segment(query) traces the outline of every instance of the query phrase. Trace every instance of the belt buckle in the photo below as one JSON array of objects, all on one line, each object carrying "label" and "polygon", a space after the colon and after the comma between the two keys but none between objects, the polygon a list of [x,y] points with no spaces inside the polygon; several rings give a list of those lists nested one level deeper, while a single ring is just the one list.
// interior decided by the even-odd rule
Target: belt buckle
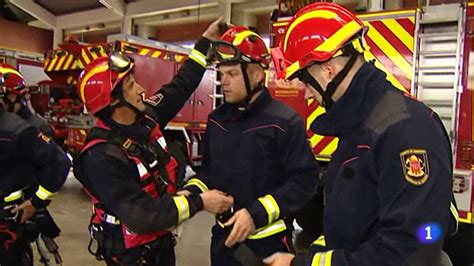
[{"label": "belt buckle", "polygon": [[217,214],[217,220],[223,224],[227,222],[233,215],[234,214],[234,210],[233,205],[229,210],[219,214]]}]

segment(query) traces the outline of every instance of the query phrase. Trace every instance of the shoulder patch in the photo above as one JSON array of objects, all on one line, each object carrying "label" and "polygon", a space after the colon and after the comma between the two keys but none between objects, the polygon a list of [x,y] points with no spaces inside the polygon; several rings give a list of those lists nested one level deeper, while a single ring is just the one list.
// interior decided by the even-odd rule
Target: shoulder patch
[{"label": "shoulder patch", "polygon": [[151,106],[156,106],[163,100],[164,96],[163,94],[159,93],[154,95],[153,95],[148,98],[144,98],[143,101],[147,103],[153,105]]},{"label": "shoulder patch", "polygon": [[42,133],[39,133],[38,138],[42,141],[48,144],[50,144],[51,140],[51,138],[46,135]]},{"label": "shoulder patch", "polygon": [[400,157],[403,171],[405,179],[410,183],[417,186],[423,185],[428,180],[429,176],[429,167],[428,158],[426,150],[422,149],[409,149],[400,153]]}]

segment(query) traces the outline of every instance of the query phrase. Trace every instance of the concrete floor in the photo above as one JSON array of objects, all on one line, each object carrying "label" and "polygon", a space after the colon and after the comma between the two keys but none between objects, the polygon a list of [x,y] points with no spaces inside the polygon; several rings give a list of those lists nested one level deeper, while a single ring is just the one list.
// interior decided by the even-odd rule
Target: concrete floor
[{"label": "concrete floor", "polygon": [[[70,176],[64,186],[58,193],[53,200],[49,209],[53,217],[63,232],[56,240],[59,246],[59,250],[64,262],[63,265],[77,265],[86,266],[105,265],[105,263],[96,261],[94,257],[88,253],[87,248],[89,241],[88,228],[91,212],[91,205],[89,197],[83,191],[80,184],[74,177]],[[177,265],[181,266],[202,265],[209,265],[210,228],[214,222],[213,216],[204,212],[199,213],[189,221],[182,225],[182,231],[176,249],[177,261]],[[35,253],[35,265],[43,265],[38,262],[39,258]]]}]

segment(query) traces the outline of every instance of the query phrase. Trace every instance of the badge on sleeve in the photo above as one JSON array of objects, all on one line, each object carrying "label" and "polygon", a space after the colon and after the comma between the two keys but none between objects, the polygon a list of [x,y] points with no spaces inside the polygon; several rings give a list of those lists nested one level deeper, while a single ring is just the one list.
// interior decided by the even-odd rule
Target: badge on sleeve
[{"label": "badge on sleeve", "polygon": [[48,144],[50,144],[51,140],[50,137],[47,136],[42,133],[41,132],[38,136],[39,139],[44,142]]},{"label": "badge on sleeve", "polygon": [[429,176],[429,169],[428,158],[426,150],[422,149],[409,149],[400,153],[400,156],[403,172],[406,180],[410,183],[417,186],[422,185],[428,180]]},{"label": "badge on sleeve", "polygon": [[164,96],[163,94],[159,93],[158,94],[150,96],[151,97],[145,98],[144,97],[143,101],[152,105],[152,106],[156,106],[163,100]]}]

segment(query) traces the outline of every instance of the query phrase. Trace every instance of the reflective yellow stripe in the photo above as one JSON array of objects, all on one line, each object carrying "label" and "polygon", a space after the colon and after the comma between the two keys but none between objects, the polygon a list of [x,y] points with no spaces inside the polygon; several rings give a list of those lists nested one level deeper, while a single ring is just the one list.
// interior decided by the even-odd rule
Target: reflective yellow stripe
[{"label": "reflective yellow stripe", "polygon": [[48,72],[53,70],[53,68],[58,59],[58,58],[59,57],[55,56],[50,60],[47,70]]},{"label": "reflective yellow stripe", "polygon": [[260,239],[268,237],[284,231],[287,229],[286,225],[284,221],[285,220],[280,219],[274,223],[259,229],[254,234],[247,236],[249,237],[246,238],[255,240],[256,239]]},{"label": "reflective yellow stripe", "polygon": [[316,253],[313,258],[311,266],[331,266],[332,264],[332,255],[334,251],[335,250],[331,250],[331,251],[319,253]]},{"label": "reflective yellow stripe", "polygon": [[337,138],[335,138],[327,145],[326,146],[319,154],[322,155],[332,155],[336,150],[338,145],[339,139]]},{"label": "reflective yellow stripe", "polygon": [[193,60],[205,68],[207,65],[206,56],[199,51],[195,49],[194,48],[189,56],[189,58]]},{"label": "reflective yellow stripe", "polygon": [[139,53],[139,55],[143,55],[141,56],[147,55],[150,50],[148,49],[144,49],[146,48],[142,49]]},{"label": "reflective yellow stripe", "polygon": [[361,28],[361,25],[359,24],[355,21],[351,21],[345,25],[320,45],[313,50],[317,51],[326,52],[334,51],[337,47],[338,46],[342,45],[344,42]]},{"label": "reflective yellow stripe", "polygon": [[85,75],[80,86],[80,95],[83,102],[86,102],[85,97],[85,86],[90,78],[96,74],[99,73],[106,71],[108,68],[107,62],[103,64],[98,66],[93,69]]},{"label": "reflective yellow stripe", "polygon": [[272,195],[266,195],[266,196],[259,198],[258,201],[262,204],[266,211],[268,216],[268,224],[270,224],[274,221],[278,219],[280,215],[280,209],[276,201]]},{"label": "reflective yellow stripe", "polygon": [[162,52],[160,51],[154,51],[151,56],[152,58],[156,58],[160,56]]},{"label": "reflective yellow stripe", "polygon": [[325,237],[324,235],[319,236],[321,237],[317,237],[319,238],[312,243],[312,244],[322,246],[326,246]]},{"label": "reflective yellow stripe", "polygon": [[249,30],[247,30],[239,33],[233,41],[232,44],[235,46],[237,46],[241,44],[245,38],[246,38],[253,35],[259,37],[257,34]]},{"label": "reflective yellow stripe", "polygon": [[8,196],[4,198],[4,202],[9,202],[14,201],[21,198],[23,196],[23,192],[22,190],[18,190],[18,191],[13,192],[8,195]]},{"label": "reflective yellow stripe", "polygon": [[62,69],[63,70],[68,70],[71,64],[74,59],[74,56],[72,55],[68,55],[68,58]]},{"label": "reflective yellow stripe", "polygon": [[459,217],[459,221],[465,223],[471,224],[472,222],[472,213],[470,212],[468,212],[466,213],[467,217],[465,218]]},{"label": "reflective yellow stripe", "polygon": [[285,78],[289,78],[292,75],[301,68],[300,67],[299,61],[296,61],[296,62],[292,64],[288,67],[287,67],[286,71],[285,75],[286,74]]},{"label": "reflective yellow stripe", "polygon": [[310,139],[310,147],[313,148],[321,141],[324,139],[324,136],[318,135],[317,134],[313,135]]},{"label": "reflective yellow stripe", "polygon": [[297,18],[289,27],[286,33],[284,40],[283,52],[287,51],[286,50],[288,40],[291,33],[296,26],[300,23],[308,19],[314,18],[317,17],[327,19],[332,19],[337,17],[338,15],[335,13],[330,11],[324,10],[314,10],[316,11],[309,12]]},{"label": "reflective yellow stripe", "polygon": [[99,54],[100,52],[101,57],[103,57],[107,56],[107,54],[103,47],[100,47]]},{"label": "reflective yellow stripe", "polygon": [[411,52],[413,52],[414,44],[414,39],[413,35],[408,32],[394,19],[384,19],[380,21],[385,24],[398,38]]},{"label": "reflective yellow stripe", "polygon": [[64,61],[66,60],[67,56],[62,56],[59,60],[56,66],[55,67],[55,71],[59,71],[61,69],[61,65],[62,66]]},{"label": "reflective yellow stripe", "polygon": [[324,113],[325,113],[325,108],[320,105],[318,105],[318,107],[313,111],[312,112],[307,118],[307,127],[306,129],[308,130],[315,119]]},{"label": "reflective yellow stripe", "polygon": [[50,192],[40,185],[38,188],[38,190],[36,192],[36,196],[42,200],[47,200],[53,196],[55,194],[51,192]]},{"label": "reflective yellow stripe", "polygon": [[91,61],[88,56],[84,49],[83,48],[81,53],[82,57],[84,60],[86,64],[89,64]]},{"label": "reflective yellow stripe", "polygon": [[22,78],[23,78],[23,75],[18,72],[18,71],[14,69],[8,68],[3,67],[2,71],[4,74],[8,73],[12,73],[17,75]]},{"label": "reflective yellow stripe", "polygon": [[174,196],[173,199],[178,211],[178,223],[180,223],[190,218],[190,214],[189,205],[188,201],[185,196]]},{"label": "reflective yellow stripe", "polygon": [[454,233],[452,234],[456,234],[458,230],[459,216],[458,212],[456,208],[452,202],[450,204],[450,209],[451,213],[455,219],[456,223],[456,229]]},{"label": "reflective yellow stripe", "polygon": [[[399,51],[392,46],[382,35],[381,33],[377,31],[374,27],[372,27],[368,30],[367,35],[370,39],[372,39],[388,58],[390,58],[393,63],[399,68],[408,79],[411,79],[412,71],[412,67],[410,63],[406,61],[405,57],[401,55]],[[368,22],[364,24],[369,25]]]},{"label": "reflective yellow stripe", "polygon": [[184,188],[188,187],[193,185],[198,187],[202,192],[205,192],[209,190],[205,183],[200,180],[196,178],[191,178],[184,186]]},{"label": "reflective yellow stripe", "polygon": [[332,257],[334,250],[330,250],[332,251],[327,252],[325,260],[325,262],[324,266],[331,266],[332,264]]},{"label": "reflective yellow stripe", "polygon": [[314,257],[313,258],[311,265],[312,266],[318,266],[320,265],[321,257],[321,253],[316,253]]}]

